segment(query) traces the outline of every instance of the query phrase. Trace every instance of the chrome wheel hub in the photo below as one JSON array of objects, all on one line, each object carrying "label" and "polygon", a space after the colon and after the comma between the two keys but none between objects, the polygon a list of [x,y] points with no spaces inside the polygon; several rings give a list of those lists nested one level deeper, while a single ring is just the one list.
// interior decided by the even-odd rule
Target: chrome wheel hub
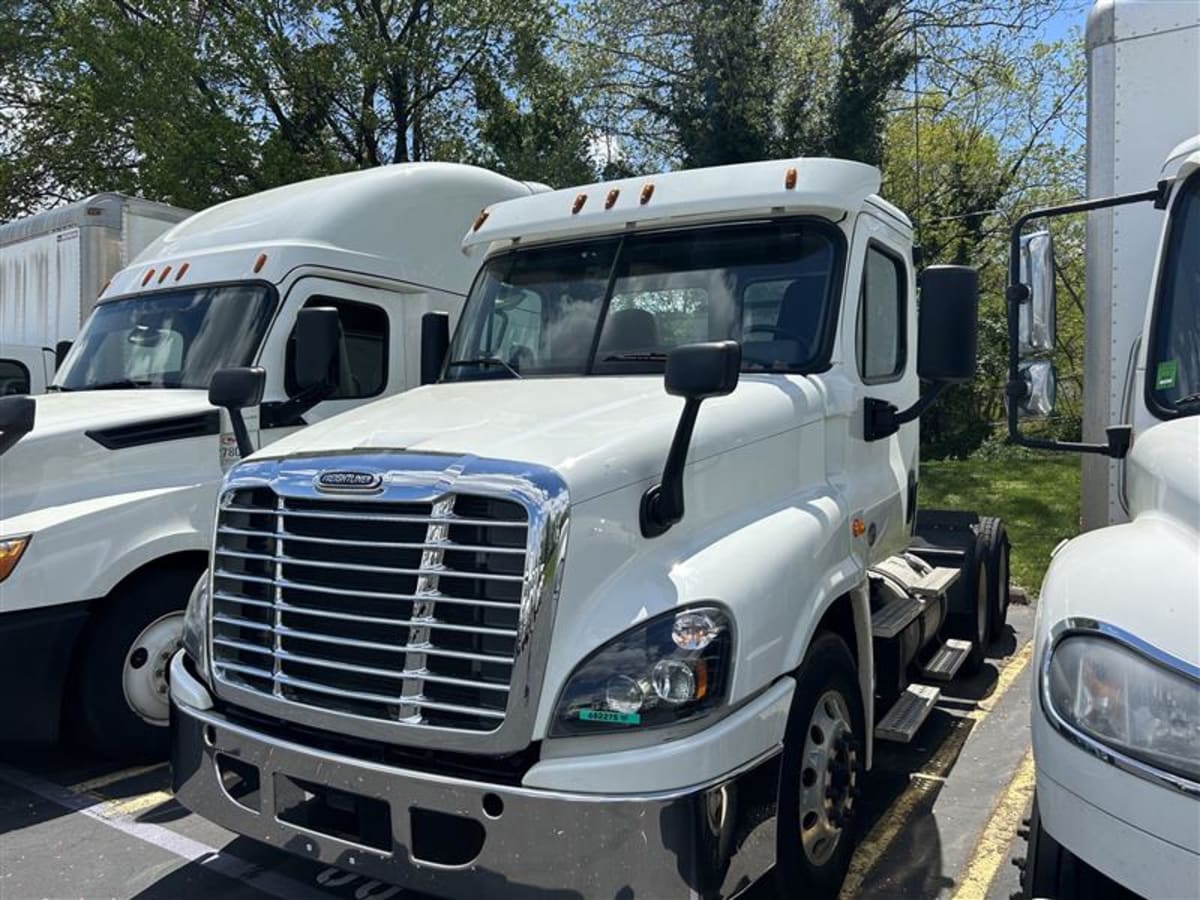
[{"label": "chrome wheel hub", "polygon": [[816,705],[806,732],[800,777],[800,832],[803,849],[810,863],[818,866],[830,860],[852,819],[860,786],[858,782],[858,744],[854,736],[846,701],[838,691],[830,690],[821,696]]},{"label": "chrome wheel hub", "polygon": [[163,727],[167,726],[169,711],[169,693],[168,674],[170,659],[181,645],[184,613],[176,612],[161,617],[150,624],[138,635],[126,654],[122,669],[122,683],[125,699],[130,709],[147,723]]}]

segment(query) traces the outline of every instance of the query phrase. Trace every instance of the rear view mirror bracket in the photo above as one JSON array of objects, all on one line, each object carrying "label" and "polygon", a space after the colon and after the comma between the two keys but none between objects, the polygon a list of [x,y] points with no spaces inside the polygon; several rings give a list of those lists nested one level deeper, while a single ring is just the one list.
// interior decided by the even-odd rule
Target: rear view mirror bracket
[{"label": "rear view mirror bracket", "polygon": [[241,458],[248,456],[255,451],[242,413],[243,409],[261,404],[265,383],[265,370],[260,367],[220,369],[211,378],[208,397],[210,404],[228,411]]}]

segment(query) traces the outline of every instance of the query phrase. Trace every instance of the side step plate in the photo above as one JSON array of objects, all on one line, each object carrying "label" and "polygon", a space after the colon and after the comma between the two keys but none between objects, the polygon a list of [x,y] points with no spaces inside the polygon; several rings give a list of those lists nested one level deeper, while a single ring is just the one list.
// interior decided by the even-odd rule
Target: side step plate
[{"label": "side step plate", "polygon": [[939,681],[948,681],[952,680],[971,652],[971,645],[969,641],[957,639],[949,639],[938,649],[930,660],[923,666],[921,671],[925,677]]},{"label": "side step plate", "polygon": [[925,606],[925,602],[917,597],[907,596],[902,599],[892,600],[874,612],[871,619],[872,633],[873,637],[884,639],[894,638],[899,633],[921,613]]},{"label": "side step plate", "polygon": [[911,587],[912,593],[924,597],[935,597],[945,592],[960,578],[961,570],[957,568],[942,567],[933,569],[918,582]]},{"label": "side step plate", "polygon": [[940,697],[940,689],[931,685],[910,684],[894,705],[875,727],[875,736],[879,739],[908,744],[929,714]]}]

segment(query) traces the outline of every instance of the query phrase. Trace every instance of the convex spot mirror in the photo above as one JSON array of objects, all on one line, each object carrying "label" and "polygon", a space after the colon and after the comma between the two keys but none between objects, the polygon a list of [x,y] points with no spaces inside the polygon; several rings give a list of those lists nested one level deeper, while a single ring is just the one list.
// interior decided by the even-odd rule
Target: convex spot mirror
[{"label": "convex spot mirror", "polygon": [[1045,418],[1052,415],[1056,406],[1057,384],[1057,373],[1054,365],[1051,361],[1041,360],[1023,363],[1019,368],[1019,374],[1025,388],[1024,394],[1018,402],[1018,414],[1023,418]]},{"label": "convex spot mirror", "polygon": [[978,272],[971,267],[950,265],[935,265],[922,270],[919,281],[920,293],[917,375],[930,382],[955,383],[969,381],[975,375],[977,350]]},{"label": "convex spot mirror", "polygon": [[230,410],[239,410],[259,405],[262,399],[265,381],[265,370],[260,367],[223,368],[212,375],[209,388],[209,402],[214,406]]},{"label": "convex spot mirror", "polygon": [[670,352],[667,358],[665,377],[666,392],[672,395],[697,400],[726,395],[732,392],[738,384],[741,361],[741,346],[737,341],[725,341],[690,344],[677,347]]},{"label": "convex spot mirror", "polygon": [[301,309],[298,313],[294,331],[295,349],[292,378],[300,391],[306,391],[329,384],[335,384],[341,339],[341,326],[338,311],[330,307],[312,307]]},{"label": "convex spot mirror", "polygon": [[1039,231],[1021,237],[1020,270],[1020,282],[1028,288],[1029,296],[1018,305],[1018,347],[1021,357],[1049,352],[1054,349],[1056,337],[1056,275],[1052,237],[1049,231]]}]

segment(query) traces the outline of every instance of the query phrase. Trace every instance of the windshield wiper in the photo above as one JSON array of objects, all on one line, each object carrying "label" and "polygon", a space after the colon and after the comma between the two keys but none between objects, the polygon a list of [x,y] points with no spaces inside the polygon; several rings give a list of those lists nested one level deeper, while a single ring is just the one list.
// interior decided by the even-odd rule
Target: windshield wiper
[{"label": "windshield wiper", "polygon": [[667,353],[659,351],[646,351],[644,352],[632,352],[607,355],[601,360],[604,362],[621,361],[642,362],[661,362],[667,360]]},{"label": "windshield wiper", "polygon": [[447,363],[447,368],[451,368],[471,365],[501,367],[508,371],[512,376],[518,379],[522,377],[517,369],[499,357],[490,356],[468,359],[453,360]]},{"label": "windshield wiper", "polygon": [[1178,406],[1185,404],[1189,404],[1200,403],[1200,391],[1181,398],[1175,401],[1175,405]]},{"label": "windshield wiper", "polygon": [[148,380],[119,379],[107,382],[102,382],[86,385],[82,388],[69,390],[104,390],[136,388],[157,386],[155,382]]}]

